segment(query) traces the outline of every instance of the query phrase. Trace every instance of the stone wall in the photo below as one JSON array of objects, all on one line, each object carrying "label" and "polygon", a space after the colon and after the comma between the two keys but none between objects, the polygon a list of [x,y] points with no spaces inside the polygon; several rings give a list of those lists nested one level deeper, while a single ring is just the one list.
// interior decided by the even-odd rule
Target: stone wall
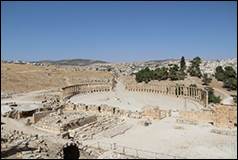
[{"label": "stone wall", "polygon": [[196,101],[202,105],[206,107],[208,106],[208,95],[207,91],[201,88],[191,87],[183,85],[161,85],[143,84],[126,84],[126,88],[128,91],[139,92],[144,92],[158,94],[166,95],[170,96],[174,96],[180,98],[188,98],[192,100]]},{"label": "stone wall", "polygon": [[191,111],[180,111],[179,114],[180,118],[181,118],[186,121],[194,122],[195,123],[199,122],[204,123],[213,122],[212,116],[212,112],[210,111],[195,111],[197,112],[193,111],[195,112]]},{"label": "stone wall", "polygon": [[235,106],[219,105],[214,106],[216,107],[209,109],[211,110],[193,112],[191,111],[180,111],[179,114],[181,119],[183,120],[192,122],[197,123],[210,123],[218,127],[226,127],[231,128],[236,127],[237,123],[237,110]]},{"label": "stone wall", "polygon": [[148,117],[154,119],[163,119],[163,118],[171,116],[171,110],[162,110],[158,107],[150,106],[143,108],[143,112],[142,115],[146,117]]},{"label": "stone wall", "polygon": [[32,123],[37,123],[40,119],[53,112],[56,112],[54,111],[43,111],[41,112],[37,112],[33,114],[32,119]]},{"label": "stone wall", "polygon": [[109,106],[105,104],[99,105],[89,105],[81,103],[79,104],[75,104],[71,102],[68,103],[64,105],[64,110],[67,111],[71,111],[88,112],[92,112],[98,114],[104,114],[112,116],[112,115],[117,116],[133,118],[138,119],[145,117],[155,119],[163,119],[163,118],[171,116],[171,110],[162,110],[158,107],[152,106],[144,107],[143,111],[139,112],[140,111],[133,111],[121,109],[118,107]]},{"label": "stone wall", "polygon": [[214,111],[213,116],[214,125],[220,127],[225,127],[232,128],[236,126],[237,124],[237,108],[234,106],[220,105],[215,108],[214,107],[213,113]]},{"label": "stone wall", "polygon": [[74,129],[89,123],[97,121],[97,117],[94,115],[86,117],[76,119],[71,121],[66,124],[64,124],[64,125],[60,127],[61,132],[66,131],[68,131],[70,129]]},{"label": "stone wall", "polygon": [[[128,116],[133,113],[132,112],[121,109],[118,107],[109,106],[105,104],[97,105],[89,105],[81,103],[79,104],[75,104],[71,102],[64,104],[64,110],[67,111],[74,111],[87,112],[91,112],[101,114],[115,115],[120,116]],[[139,113],[140,112],[136,113],[139,114]],[[138,114],[137,116],[139,116]]]},{"label": "stone wall", "polygon": [[97,92],[107,92],[112,90],[112,85],[110,83],[106,84],[108,83],[100,84],[92,84],[86,83],[84,84],[80,84],[69,86],[62,88],[62,99],[64,99],[64,100],[69,98],[77,94],[83,94]]}]

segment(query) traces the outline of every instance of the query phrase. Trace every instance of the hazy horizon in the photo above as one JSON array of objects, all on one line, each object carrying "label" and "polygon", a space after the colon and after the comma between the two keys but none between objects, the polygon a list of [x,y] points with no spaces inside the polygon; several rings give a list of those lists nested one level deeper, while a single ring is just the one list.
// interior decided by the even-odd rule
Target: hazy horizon
[{"label": "hazy horizon", "polygon": [[[166,60],[178,60],[182,58],[180,57],[176,57],[178,58],[172,58],[158,59],[154,59],[140,60],[132,61],[134,60],[128,61],[109,61],[101,59],[89,59],[77,58],[61,59],[48,59],[32,60],[16,59],[0,59],[3,61],[12,61],[17,60],[29,62],[46,61],[54,61],[69,60],[74,60],[78,59],[83,60],[93,60],[104,61],[110,63],[121,63],[136,62],[152,61],[161,60],[159,61]],[[213,61],[218,60],[236,59],[238,58],[236,57],[225,58],[215,59],[206,59],[202,57],[199,57],[203,60],[209,60]],[[196,56],[191,58],[187,58],[185,57],[186,60],[191,60],[196,57]]]}]

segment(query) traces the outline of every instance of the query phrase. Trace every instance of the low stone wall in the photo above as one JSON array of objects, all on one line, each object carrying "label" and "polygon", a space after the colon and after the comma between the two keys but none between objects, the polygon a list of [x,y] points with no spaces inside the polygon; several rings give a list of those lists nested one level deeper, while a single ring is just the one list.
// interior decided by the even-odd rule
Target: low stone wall
[{"label": "low stone wall", "polygon": [[233,136],[237,136],[237,130],[223,130],[217,129],[213,129],[209,132],[222,135]]},{"label": "low stone wall", "polygon": [[70,129],[74,129],[89,123],[97,121],[97,117],[94,115],[92,116],[90,116],[76,119],[71,121],[66,124],[65,124],[59,128],[61,129],[60,130],[61,132],[66,131]]},{"label": "low stone wall", "polygon": [[131,112],[133,111],[121,109],[118,107],[109,106],[105,104],[99,105],[89,105],[81,103],[80,104],[68,103],[64,106],[64,110],[67,111],[71,111],[88,112],[92,112],[98,114],[103,114],[119,116],[132,118],[139,119],[143,117],[155,119],[163,119],[163,118],[171,116],[171,110],[162,110],[158,107],[153,106],[145,107],[144,108],[142,112],[137,111]]},{"label": "low stone wall", "polygon": [[54,111],[43,111],[41,112],[37,112],[33,114],[32,119],[32,123],[37,123],[40,119],[53,112],[56,112]]},{"label": "low stone wall", "polygon": [[237,110],[236,106],[219,105],[217,106],[213,109],[213,117],[214,125],[220,127],[225,127],[232,128],[237,126]]},{"label": "low stone wall", "polygon": [[143,92],[159,94],[171,96],[174,96],[180,98],[188,98],[197,102],[206,107],[208,106],[208,92],[204,89],[195,87],[191,87],[183,85],[161,85],[143,84],[126,84],[126,90],[136,92]]},{"label": "low stone wall", "polygon": [[224,127],[233,128],[237,126],[237,110],[235,106],[219,105],[214,106],[216,107],[209,109],[211,110],[203,111],[199,111],[195,112],[191,111],[180,111],[179,114],[181,119],[183,120],[192,122],[197,123],[210,123],[218,127]]},{"label": "low stone wall", "polygon": [[141,117],[140,112],[135,112],[128,111],[121,109],[118,107],[109,106],[105,104],[99,105],[89,105],[81,103],[79,104],[75,104],[71,102],[72,103],[69,103],[65,104],[64,109],[66,111],[73,111],[88,112],[92,112],[100,114],[106,114],[111,115],[124,116],[131,117],[129,116],[137,117]]},{"label": "low stone wall", "polygon": [[186,121],[195,122],[193,123],[199,122],[204,123],[213,122],[212,116],[212,112],[210,111],[195,111],[197,112],[193,111],[195,112],[191,111],[180,111],[179,114],[180,118],[181,118]]},{"label": "low stone wall", "polygon": [[47,132],[53,133],[56,134],[60,134],[61,132],[60,128],[58,127],[51,126],[47,125],[40,126],[36,125],[33,125],[34,128]]}]

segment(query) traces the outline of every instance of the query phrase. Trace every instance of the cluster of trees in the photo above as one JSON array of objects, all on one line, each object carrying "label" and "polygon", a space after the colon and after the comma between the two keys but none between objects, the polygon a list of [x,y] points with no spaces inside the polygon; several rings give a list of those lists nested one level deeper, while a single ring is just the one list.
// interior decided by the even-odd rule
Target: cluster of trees
[{"label": "cluster of trees", "polygon": [[[136,73],[136,81],[139,82],[143,82],[147,83],[151,80],[165,80],[169,79],[173,81],[176,80],[184,80],[187,74],[185,72],[187,67],[186,66],[185,59],[183,56],[180,61],[180,67],[176,64],[169,65],[169,68],[165,67],[154,69],[156,70],[151,70],[147,67],[143,69]],[[215,76],[216,79],[224,82],[224,86],[223,87],[228,89],[231,90],[237,90],[237,74],[234,69],[230,66],[225,67],[224,69],[220,66],[219,65],[216,69]],[[188,67],[187,72],[191,76],[202,78],[203,84],[204,85],[208,85],[212,80],[212,78],[208,77],[208,74],[202,74],[200,69],[200,65],[202,61],[200,57],[196,57],[191,61],[191,65]],[[214,99],[213,96],[212,99]]]},{"label": "cluster of trees", "polygon": [[143,82],[143,80],[146,84],[147,83],[154,78],[153,75],[154,75],[152,70],[151,70],[147,67],[144,69],[143,69],[136,73],[136,81],[139,82]]},{"label": "cluster of trees", "polygon": [[235,71],[231,66],[226,66],[223,70],[222,66],[218,66],[217,68],[216,66],[215,77],[218,81],[223,81],[223,87],[228,89],[231,90],[237,90],[237,73]]},{"label": "cluster of trees", "polygon": [[179,66],[175,64],[173,65],[169,68],[169,76],[170,80],[173,80],[171,81],[176,80],[184,80],[186,75],[186,73],[185,73],[183,69],[182,71],[181,66],[179,69]]},{"label": "cluster of trees", "polygon": [[136,76],[136,81],[139,82],[143,82],[147,83],[151,80],[165,80],[169,78],[172,80],[184,80],[186,75],[185,71],[186,67],[185,61],[184,57],[182,57],[180,63],[180,68],[179,66],[175,64],[171,65],[170,66],[169,68],[165,67],[159,68],[154,69],[156,70],[150,70],[147,66],[146,68],[141,70],[135,74]]},{"label": "cluster of trees", "polygon": [[[143,81],[147,83],[151,80],[165,80],[169,78],[171,80],[184,80],[187,74],[185,72],[187,67],[186,66],[185,58],[183,57],[181,57],[180,63],[180,67],[176,64],[169,65],[169,68],[164,67],[155,69],[156,70],[151,70],[147,67],[144,69],[143,69],[136,73],[136,80],[137,82],[141,82]],[[201,78],[202,76],[201,69],[200,71],[201,58],[199,57],[195,57],[191,62],[191,64],[187,71],[190,75],[191,76],[195,76]],[[211,79],[206,75],[204,75],[204,84],[206,84],[210,83]]]},{"label": "cluster of trees", "polygon": [[213,88],[209,87],[206,87],[208,88],[204,88],[208,91],[208,103],[220,103],[221,99],[220,96],[215,96]]},{"label": "cluster of trees", "polygon": [[195,57],[191,62],[191,64],[189,68],[188,69],[188,74],[189,72],[190,76],[193,76],[201,78],[202,74],[200,68],[200,66],[201,62],[202,62],[200,57]]}]

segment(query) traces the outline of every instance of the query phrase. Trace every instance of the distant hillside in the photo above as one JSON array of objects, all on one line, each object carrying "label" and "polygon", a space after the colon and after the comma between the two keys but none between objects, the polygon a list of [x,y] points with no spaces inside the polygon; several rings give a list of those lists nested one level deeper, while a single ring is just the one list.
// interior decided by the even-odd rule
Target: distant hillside
[{"label": "distant hillside", "polygon": [[149,60],[144,63],[159,63],[171,61],[178,61],[180,59],[174,59],[173,58],[169,59],[157,60]]},{"label": "distant hillside", "polygon": [[37,61],[37,63],[45,63],[50,64],[65,65],[71,65],[84,66],[93,64],[98,63],[107,63],[109,62],[98,60],[82,59],[67,59],[65,60],[55,60],[57,61],[49,60]]}]

